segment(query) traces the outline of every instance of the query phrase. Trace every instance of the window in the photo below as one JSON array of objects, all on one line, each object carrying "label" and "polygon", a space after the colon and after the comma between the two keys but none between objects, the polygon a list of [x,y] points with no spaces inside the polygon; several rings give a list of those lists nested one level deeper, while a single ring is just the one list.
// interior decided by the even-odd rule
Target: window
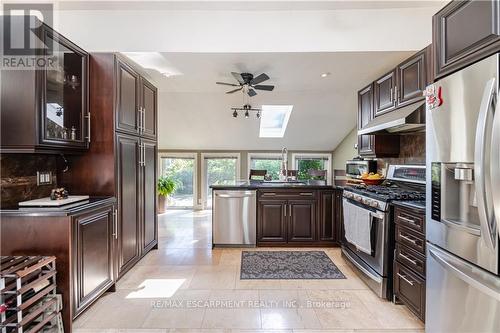
[{"label": "window", "polygon": [[305,153],[301,154],[292,154],[292,164],[294,169],[298,170],[298,180],[307,180],[314,178],[308,175],[308,170],[312,169],[315,170],[327,170],[327,183],[331,185],[331,154],[310,154]]},{"label": "window", "polygon": [[271,177],[272,180],[278,180],[280,172],[281,164],[281,154],[260,154],[255,153],[255,154],[248,154],[249,163],[248,168],[248,172],[250,172],[250,169],[267,170],[267,175]]},{"label": "window", "polygon": [[240,154],[227,154],[217,153],[215,154],[202,154],[203,166],[202,183],[204,187],[203,192],[203,198],[204,206],[211,209],[212,203],[212,190],[210,189],[210,185],[219,185],[232,184],[236,182],[240,175]]},{"label": "window", "polygon": [[260,126],[259,137],[264,138],[283,138],[286,130],[287,126],[293,107],[293,105],[262,105],[262,112],[260,122]]},{"label": "window", "polygon": [[192,154],[187,154],[183,155],[160,155],[160,175],[170,177],[178,183],[176,190],[168,199],[167,205],[170,207],[185,208],[191,208],[195,205],[196,191],[196,184],[195,180],[196,172],[196,156]]}]

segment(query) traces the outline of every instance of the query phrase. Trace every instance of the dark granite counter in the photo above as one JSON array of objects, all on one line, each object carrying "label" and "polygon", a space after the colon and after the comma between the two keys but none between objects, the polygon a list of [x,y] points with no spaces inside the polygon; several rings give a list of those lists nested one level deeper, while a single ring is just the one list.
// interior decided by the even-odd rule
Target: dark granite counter
[{"label": "dark granite counter", "polygon": [[425,201],[420,200],[418,201],[393,201],[391,205],[398,206],[405,208],[410,208],[418,211],[424,214],[425,214]]},{"label": "dark granite counter", "polygon": [[115,203],[117,199],[114,197],[90,197],[89,199],[69,204],[59,207],[20,207],[9,209],[0,209],[0,216],[68,216],[73,215],[85,210],[103,205]]},{"label": "dark granite counter", "polygon": [[326,189],[324,190],[333,189],[343,189],[343,187],[334,185],[329,185],[319,184],[318,182],[310,181],[299,181],[301,182],[293,181],[288,182],[268,181],[238,181],[233,184],[219,185],[213,185],[209,186],[214,190],[247,190],[270,189]]}]

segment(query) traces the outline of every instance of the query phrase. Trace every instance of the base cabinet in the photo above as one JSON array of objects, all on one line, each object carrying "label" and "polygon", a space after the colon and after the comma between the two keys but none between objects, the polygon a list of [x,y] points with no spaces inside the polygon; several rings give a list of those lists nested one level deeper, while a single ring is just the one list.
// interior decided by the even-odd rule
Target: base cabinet
[{"label": "base cabinet", "polygon": [[115,283],[114,272],[114,251],[113,244],[116,232],[115,218],[116,220],[115,209],[112,204],[103,208],[76,216],[73,221],[73,247],[72,251],[74,280],[73,315],[77,316],[99,296],[111,287]]},{"label": "base cabinet", "polygon": [[339,238],[341,216],[338,212],[339,207],[337,198],[342,195],[340,190],[314,190],[300,191],[295,189],[285,190],[278,191],[264,190],[258,190],[257,235],[257,245],[262,246],[330,246],[338,244]]}]

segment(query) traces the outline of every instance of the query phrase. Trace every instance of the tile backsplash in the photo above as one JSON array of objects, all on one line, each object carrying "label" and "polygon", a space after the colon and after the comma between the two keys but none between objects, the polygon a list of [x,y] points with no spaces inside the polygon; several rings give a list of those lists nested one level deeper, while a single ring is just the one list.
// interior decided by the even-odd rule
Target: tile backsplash
[{"label": "tile backsplash", "polygon": [[[31,154],[1,154],[0,158],[1,196],[0,208],[4,209],[17,207],[18,202],[46,197],[50,195],[51,189],[57,187],[57,155]],[[37,186],[37,171],[48,171],[52,172],[52,184]]]},{"label": "tile backsplash", "polygon": [[381,158],[377,159],[377,165],[378,171],[384,174],[388,164],[425,164],[425,133],[418,133],[420,134],[404,135],[400,136],[400,152],[399,157],[395,158]]}]

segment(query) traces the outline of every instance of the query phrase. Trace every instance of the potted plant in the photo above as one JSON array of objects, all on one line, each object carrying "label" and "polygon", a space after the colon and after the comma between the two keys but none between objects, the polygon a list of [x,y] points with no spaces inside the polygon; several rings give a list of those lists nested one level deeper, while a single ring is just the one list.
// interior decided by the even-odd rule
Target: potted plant
[{"label": "potted plant", "polygon": [[157,188],[158,194],[158,211],[159,213],[163,213],[166,211],[166,207],[168,196],[175,192],[177,188],[177,182],[173,179],[169,177],[165,176],[162,176],[158,178]]}]

